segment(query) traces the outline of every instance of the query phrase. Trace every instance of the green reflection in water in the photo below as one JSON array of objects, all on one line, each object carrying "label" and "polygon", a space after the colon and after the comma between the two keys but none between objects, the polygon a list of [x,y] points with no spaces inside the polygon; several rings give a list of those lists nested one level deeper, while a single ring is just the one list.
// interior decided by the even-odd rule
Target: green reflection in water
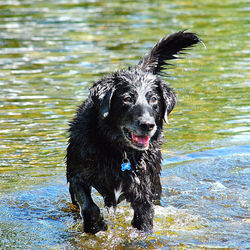
[{"label": "green reflection in water", "polygon": [[[178,92],[179,102],[170,118],[170,125],[166,126],[166,139],[163,151],[165,157],[190,153],[213,148],[249,144],[249,40],[247,31],[249,27],[248,6],[245,1],[224,0],[219,2],[212,0],[203,2],[197,1],[132,1],[52,1],[8,1],[0,1],[0,170],[0,191],[2,195],[19,191],[32,190],[53,181],[55,177],[64,180],[64,159],[67,137],[67,123],[73,115],[76,107],[88,94],[88,88],[92,82],[109,72],[130,65],[135,65],[143,54],[159,39],[164,35],[179,30],[188,29],[199,34],[207,47],[197,46],[189,52],[185,59],[176,61],[174,67],[168,70],[168,83]],[[29,224],[27,215],[21,217],[25,223],[20,226],[23,230],[21,234],[15,223],[9,219],[13,214],[5,214],[6,220],[1,220],[0,238],[5,239],[4,244],[12,244],[18,246],[29,246],[37,236],[32,236],[30,232],[35,227]],[[157,236],[152,241],[144,239],[135,243],[131,242],[131,246],[154,248],[170,245],[182,245],[181,241],[173,241],[176,230],[163,230],[173,224],[178,228],[178,216],[163,217],[156,217],[156,223],[161,224],[156,232]],[[70,244],[84,247],[87,239],[81,237],[78,229],[72,231],[77,234]],[[52,201],[57,200],[58,194],[53,194],[48,203],[48,209],[54,210],[58,207]],[[61,224],[57,221],[56,227],[59,232],[64,231],[64,225],[74,219],[68,218]],[[48,227],[45,226],[41,245],[46,246],[53,244],[46,241]],[[113,232],[98,239],[92,238],[93,244],[102,244]],[[189,242],[195,245],[210,244],[205,238],[193,242],[190,235]],[[205,227],[202,222],[183,229],[188,231],[195,227]],[[67,188],[61,190],[68,200]],[[122,238],[126,237],[121,229],[118,234]],[[162,240],[163,235],[171,235],[167,240]],[[28,206],[33,199],[31,195],[27,200]],[[25,231],[25,224],[30,226],[31,230]],[[116,243],[108,241],[107,248]],[[234,246],[239,247],[240,243],[236,241]],[[63,213],[59,211],[59,216],[64,217]],[[17,212],[22,210],[16,205]],[[70,236],[64,232],[64,238]],[[223,244],[217,239],[218,245]],[[14,199],[14,193],[9,199]],[[35,206],[34,211],[40,209]]]}]

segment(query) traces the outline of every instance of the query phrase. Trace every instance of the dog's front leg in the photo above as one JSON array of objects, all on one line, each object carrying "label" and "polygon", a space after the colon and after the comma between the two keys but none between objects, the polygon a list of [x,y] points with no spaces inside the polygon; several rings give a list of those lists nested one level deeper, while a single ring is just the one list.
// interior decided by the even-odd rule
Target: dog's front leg
[{"label": "dog's front leg", "polygon": [[144,201],[138,202],[140,201],[134,201],[136,202],[132,202],[131,205],[134,210],[134,216],[132,222],[131,221],[132,226],[138,229],[143,231],[148,232],[152,231],[153,227],[154,210],[153,203],[148,201]]},{"label": "dog's front leg", "polygon": [[83,220],[83,228],[84,232],[94,234],[100,231],[105,231],[107,230],[107,226],[103,219],[103,217],[101,216],[99,207],[93,202],[91,195],[91,186],[87,185],[79,175],[75,175],[74,177],[70,178],[69,182],[70,184],[70,192],[73,197],[72,198],[79,206],[81,214],[81,216]]}]

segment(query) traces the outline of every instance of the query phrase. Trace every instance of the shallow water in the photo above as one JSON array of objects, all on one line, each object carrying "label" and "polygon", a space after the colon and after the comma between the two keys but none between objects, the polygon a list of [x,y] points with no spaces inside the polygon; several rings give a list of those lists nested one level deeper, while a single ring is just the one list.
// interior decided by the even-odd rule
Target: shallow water
[{"label": "shallow water", "polygon": [[[249,210],[249,180],[250,154],[249,111],[250,107],[249,80],[249,8],[245,1],[207,1],[203,3],[196,1],[176,1],[169,3],[165,1],[132,2],[122,1],[117,2],[56,0],[52,2],[30,0],[20,1],[8,0],[0,2],[0,185],[0,248],[37,248],[117,248],[128,247],[135,248],[210,247],[249,248],[250,215]],[[145,235],[138,232],[130,226],[132,212],[128,204],[122,202],[115,214],[102,210],[109,224],[109,231],[90,236],[81,233],[81,224],[77,213],[71,207],[65,176],[64,158],[67,141],[67,122],[72,118],[76,107],[88,94],[88,88],[92,82],[109,72],[127,65],[135,65],[143,54],[163,35],[188,28],[200,35],[206,45],[206,49],[201,45],[194,47],[183,60],[175,61],[176,66],[169,69],[167,82],[178,92],[179,102],[170,118],[170,125],[166,126],[166,138],[163,149],[164,156],[162,177],[163,191],[161,206],[157,206],[153,234]],[[102,199],[98,194],[94,194],[96,200],[102,207]]]}]

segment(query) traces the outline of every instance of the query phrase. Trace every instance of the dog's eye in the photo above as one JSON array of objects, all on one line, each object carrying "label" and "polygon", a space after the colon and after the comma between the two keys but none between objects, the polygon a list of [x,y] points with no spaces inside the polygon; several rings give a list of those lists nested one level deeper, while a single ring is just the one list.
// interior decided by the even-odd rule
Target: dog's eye
[{"label": "dog's eye", "polygon": [[124,100],[125,103],[132,103],[132,101],[133,101],[131,97],[127,96],[129,97],[125,97]]},{"label": "dog's eye", "polygon": [[156,104],[158,100],[156,96],[152,96],[150,99],[150,103],[152,104]]}]

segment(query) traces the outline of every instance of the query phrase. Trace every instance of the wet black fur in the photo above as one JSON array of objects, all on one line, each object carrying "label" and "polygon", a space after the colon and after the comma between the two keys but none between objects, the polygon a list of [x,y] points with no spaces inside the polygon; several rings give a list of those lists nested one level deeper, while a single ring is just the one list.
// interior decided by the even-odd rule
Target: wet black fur
[{"label": "wet black fur", "polygon": [[[105,206],[109,207],[115,206],[124,199],[129,202],[134,210],[134,217],[131,224],[139,230],[152,231],[154,213],[153,202],[160,199],[161,193],[160,173],[161,169],[161,146],[163,138],[163,120],[167,121],[167,117],[174,107],[176,100],[176,95],[159,76],[167,63],[167,60],[175,59],[178,54],[186,48],[192,46],[200,41],[195,34],[182,31],[163,38],[142,59],[134,68],[118,71],[99,80],[90,89],[90,95],[81,105],[70,125],[69,131],[70,135],[66,158],[67,164],[67,179],[73,204],[78,205],[83,219],[83,228],[85,232],[94,234],[102,230],[107,230],[107,226],[101,215],[98,207],[91,198],[91,187],[95,188],[104,198]],[[127,131],[124,127],[142,136],[150,136],[150,145],[141,148],[133,145],[125,135]],[[121,165],[126,154],[131,164],[131,170],[121,171]],[[115,197],[114,190],[122,189],[121,197]],[[129,131],[126,136],[131,135]]]}]

